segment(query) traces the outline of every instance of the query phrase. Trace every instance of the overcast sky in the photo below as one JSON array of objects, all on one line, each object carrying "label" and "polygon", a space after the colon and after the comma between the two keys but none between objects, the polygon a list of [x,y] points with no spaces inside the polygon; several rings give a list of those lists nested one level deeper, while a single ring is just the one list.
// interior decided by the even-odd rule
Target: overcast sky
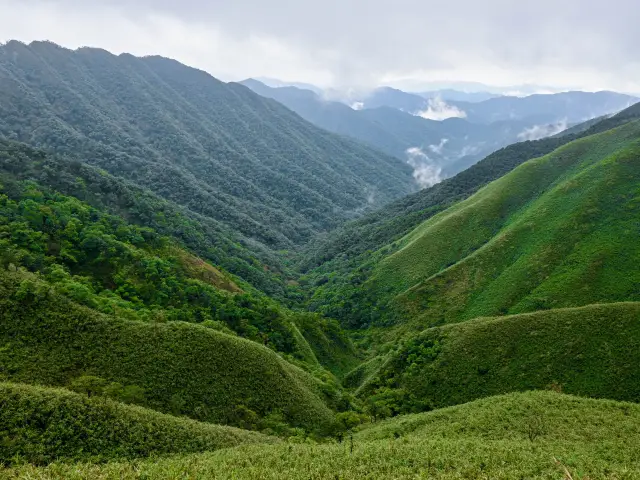
[{"label": "overcast sky", "polygon": [[138,55],[159,54],[205,70],[224,80],[237,80],[252,76],[265,76],[335,87],[365,87],[388,84],[402,88],[418,88],[426,82],[472,81],[501,86],[534,84],[563,89],[606,89],[640,93],[640,3],[636,0],[610,0],[602,3],[589,0],[539,0],[531,2],[506,0],[199,0],[0,0],[0,41],[15,39],[27,42],[47,39],[68,47],[97,46],[116,53],[127,52]]}]

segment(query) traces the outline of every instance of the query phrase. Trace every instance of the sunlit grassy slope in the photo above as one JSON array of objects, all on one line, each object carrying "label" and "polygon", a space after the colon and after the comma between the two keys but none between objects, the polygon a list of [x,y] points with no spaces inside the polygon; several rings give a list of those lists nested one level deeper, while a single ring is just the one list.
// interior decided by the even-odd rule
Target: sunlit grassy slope
[{"label": "sunlit grassy slope", "polygon": [[475,399],[512,391],[553,388],[572,394],[629,401],[640,402],[640,303],[619,303],[564,309],[560,309],[502,317],[478,319],[429,329],[406,340],[362,386],[360,393],[364,395],[378,391],[382,387],[390,387],[403,398],[403,411],[429,409],[468,402]]},{"label": "sunlit grassy slope", "polygon": [[488,398],[464,405],[424,414],[405,416],[375,425],[355,435],[352,452],[350,442],[315,445],[292,444],[245,446],[208,453],[173,457],[159,460],[99,465],[83,464],[71,465],[55,464],[45,468],[26,466],[0,473],[1,478],[59,479],[129,479],[140,478],[163,479],[186,478],[239,479],[409,479],[424,478],[447,479],[532,479],[605,478],[628,479],[640,478],[640,459],[636,448],[640,440],[640,407],[634,404],[580,398],[549,392],[531,392]]},{"label": "sunlit grassy slope", "polygon": [[331,422],[333,414],[327,406],[320,381],[284,360],[273,351],[259,344],[197,325],[180,322],[165,323],[129,321],[102,314],[76,304],[61,296],[48,284],[28,273],[0,271],[0,375],[10,381],[63,387],[82,375],[94,375],[111,382],[137,386],[144,389],[147,405],[159,411],[185,415],[197,420],[238,425],[244,421],[245,407],[260,416],[280,410],[289,423],[312,430]]},{"label": "sunlit grassy slope", "polygon": [[255,432],[199,422],[184,418],[175,417],[137,406],[127,405],[106,399],[77,394],[64,389],[55,389],[8,383],[0,383],[0,462],[9,463],[18,459],[38,464],[44,464],[57,460],[107,460],[142,457],[161,454],[210,451],[239,445],[245,443],[274,443],[277,439]]},{"label": "sunlit grassy slope", "polygon": [[612,130],[573,142],[544,157],[528,161],[505,176],[487,186],[471,197],[426,221],[403,239],[404,247],[381,262],[365,287],[375,297],[389,300],[400,318],[419,328],[480,317],[584,305],[592,303],[640,300],[640,223],[640,122],[635,121]]}]

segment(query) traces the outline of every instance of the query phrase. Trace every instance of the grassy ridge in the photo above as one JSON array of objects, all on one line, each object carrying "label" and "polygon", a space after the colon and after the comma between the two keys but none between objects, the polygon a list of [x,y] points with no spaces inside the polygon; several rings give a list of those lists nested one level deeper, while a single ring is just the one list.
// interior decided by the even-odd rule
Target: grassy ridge
[{"label": "grassy ridge", "polygon": [[54,389],[0,382],[0,463],[10,464],[15,458],[37,464],[43,464],[58,460],[84,460],[99,461],[174,453],[201,452],[231,447],[246,443],[273,443],[275,439],[258,433],[227,427],[203,423],[188,419],[175,417],[137,406],[126,405],[106,399],[76,394],[63,389]]},{"label": "grassy ridge", "polygon": [[640,303],[621,303],[554,310],[504,317],[480,319],[429,329],[407,340],[360,390],[360,394],[379,394],[383,392],[403,400],[399,411],[423,410],[464,403],[480,398],[513,391],[553,388],[572,394],[636,402],[640,400],[640,373],[637,367],[640,363]]},{"label": "grassy ridge", "polygon": [[356,435],[352,453],[348,444],[246,446],[204,454],[180,456],[151,462],[113,463],[102,466],[88,464],[68,465],[55,464],[45,468],[24,467],[0,473],[0,478],[65,479],[211,478],[216,479],[345,479],[364,478],[372,480],[392,478],[397,479],[431,478],[438,479],[550,479],[567,478],[567,471],[573,479],[599,478],[640,479],[640,462],[636,450],[640,437],[640,409],[637,405],[610,401],[582,399],[550,392],[529,392],[485,399],[466,405],[420,415],[401,417],[372,427]]},{"label": "grassy ridge", "polygon": [[591,303],[640,300],[638,269],[640,263],[637,218],[640,207],[638,196],[640,145],[640,122],[633,122],[616,129],[573,142],[547,156],[527,162],[506,176],[484,188],[475,195],[427,221],[403,239],[403,248],[380,262],[366,286],[373,295],[387,300],[399,293],[394,303],[402,318],[411,320],[418,328],[477,317],[583,305]]},{"label": "grassy ridge", "polygon": [[289,423],[311,430],[332,422],[332,414],[324,401],[324,385],[300,369],[288,363],[266,347],[201,326],[181,322],[147,323],[120,320],[77,305],[58,295],[51,286],[28,274],[3,272],[0,276],[0,374],[11,381],[58,386],[66,385],[82,375],[93,375],[125,385],[135,385],[145,390],[147,406],[160,411],[186,415],[207,422],[243,425],[249,421],[247,409],[260,416],[280,410]]}]

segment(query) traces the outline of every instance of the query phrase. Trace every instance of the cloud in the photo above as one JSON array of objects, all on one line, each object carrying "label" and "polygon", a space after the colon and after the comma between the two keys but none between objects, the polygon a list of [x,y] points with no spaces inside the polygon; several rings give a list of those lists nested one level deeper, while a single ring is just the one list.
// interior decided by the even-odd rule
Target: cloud
[{"label": "cloud", "polygon": [[442,138],[439,144],[435,145],[434,144],[427,146],[430,151],[439,155],[442,154],[443,149],[446,144],[450,141],[446,138]]},{"label": "cloud", "polygon": [[466,113],[462,110],[454,106],[448,104],[438,96],[433,98],[428,99],[428,107],[424,110],[413,113],[415,116],[419,116],[426,119],[439,121],[451,118],[466,118]]},{"label": "cloud", "polygon": [[436,165],[424,152],[420,147],[411,147],[406,150],[407,159],[407,163],[414,169],[413,176],[416,181],[421,188],[428,188],[442,181],[442,168]]},{"label": "cloud", "polygon": [[350,105],[350,107],[354,110],[362,110],[364,106],[364,103],[362,102],[355,102]]},{"label": "cloud", "polygon": [[369,87],[387,83],[400,88],[407,84],[417,87],[423,82],[473,81],[502,86],[536,84],[558,88],[609,89],[640,92],[640,60],[637,54],[640,32],[637,27],[640,5],[636,0],[614,0],[587,4],[582,0],[540,0],[533,2],[454,0],[443,2],[428,0],[398,0],[392,3],[382,0],[301,0],[297,2],[286,0],[180,0],[0,0],[0,41],[14,38],[25,41],[48,39],[68,47],[97,46],[117,53],[127,51],[136,54],[161,54],[203,69],[225,80],[236,80],[251,76],[270,76],[334,87],[354,86]]},{"label": "cloud", "polygon": [[560,120],[556,123],[550,124],[535,125],[531,127],[526,128],[518,134],[517,138],[522,141],[531,140],[536,140],[555,135],[567,129],[568,128],[567,119]]}]

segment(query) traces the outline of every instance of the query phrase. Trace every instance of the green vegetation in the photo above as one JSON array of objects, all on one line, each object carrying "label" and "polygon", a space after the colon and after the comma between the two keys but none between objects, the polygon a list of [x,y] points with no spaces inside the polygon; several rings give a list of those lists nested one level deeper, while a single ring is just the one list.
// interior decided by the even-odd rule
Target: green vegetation
[{"label": "green vegetation", "polygon": [[27,466],[5,471],[0,478],[65,479],[213,478],[218,479],[350,479],[354,478],[383,479],[389,478],[402,479],[428,478],[443,479],[479,478],[492,479],[567,479],[608,478],[639,479],[640,463],[636,450],[640,437],[640,408],[634,404],[576,398],[551,392],[531,392],[490,398],[436,412],[397,418],[366,429],[354,436],[352,450],[349,442],[316,445],[290,444],[245,446],[208,453],[129,463],[111,463],[103,466],[88,464],[54,464],[42,469]]},{"label": "green vegetation", "polygon": [[273,250],[290,249],[305,242],[314,234],[330,229],[355,216],[359,211],[381,205],[415,189],[410,167],[397,159],[313,126],[276,102],[256,95],[243,85],[223,83],[203,72],[160,57],[137,58],[126,54],[115,56],[103,50],[87,48],[71,51],[49,42],[34,42],[28,45],[11,40],[0,48],[0,135],[86,162],[134,182],[194,212],[218,221],[243,238],[247,245],[264,245]]},{"label": "green vegetation", "polygon": [[163,454],[210,451],[250,443],[273,443],[276,439],[254,432],[208,424],[162,414],[154,411],[109,400],[72,393],[63,389],[54,389],[0,382],[0,463],[27,462],[38,464],[46,464],[58,460],[70,460],[101,461]]},{"label": "green vegetation", "polygon": [[609,131],[572,142],[549,155],[529,161],[471,197],[425,222],[402,240],[402,248],[379,263],[366,288],[375,296],[398,294],[393,303],[399,316],[420,328],[484,316],[500,315],[601,303],[640,300],[640,245],[637,241],[640,206],[639,192],[640,122],[636,121]]},{"label": "green vegetation", "polygon": [[408,338],[359,389],[359,394],[383,407],[388,407],[388,414],[394,414],[428,410],[461,403],[506,392],[553,388],[575,395],[639,402],[640,398],[640,325],[640,303],[621,303],[566,309],[559,309],[519,315],[474,320],[430,329]]},{"label": "green vegetation", "polygon": [[264,346],[202,326],[181,322],[150,322],[128,321],[79,306],[58,294],[55,288],[31,274],[3,272],[0,276],[0,375],[10,381],[34,384],[77,387],[77,377],[94,376],[126,386],[136,385],[144,391],[144,405],[159,411],[188,416],[197,420],[250,427],[260,418],[279,410],[289,424],[311,430],[323,428],[332,422],[333,415],[327,404],[338,407],[341,393],[334,384],[325,384],[299,368],[292,365]]},{"label": "green vegetation", "polygon": [[238,276],[256,288],[276,298],[284,297],[284,284],[281,260],[267,250],[241,244],[239,236],[215,220],[194,213],[183,207],[163,199],[131,182],[112,176],[105,171],[78,161],[73,161],[32,148],[24,144],[0,139],[0,172],[4,174],[3,182],[31,180],[65,195],[74,197],[98,210],[122,217],[129,223],[153,229],[161,235],[171,237],[190,251]]},{"label": "green vegetation", "polygon": [[32,182],[12,182],[9,177],[4,177],[4,184],[0,186],[0,227],[1,267],[23,267],[42,274],[47,281],[73,300],[101,312],[135,320],[178,320],[209,324],[260,342],[282,352],[294,353],[297,347],[289,320],[274,303],[263,297],[244,293],[229,277],[214,267],[172,244],[170,239],[158,235],[149,228],[129,225],[119,217],[103,213],[73,198],[44,190]]},{"label": "green vegetation", "polygon": [[[509,146],[453,178],[365,216],[366,211],[412,190],[409,169],[396,160],[314,127],[274,102],[164,58],[116,56],[94,49],[67,50],[48,43],[0,45],[0,136],[0,167],[0,461],[12,467],[0,471],[0,478],[417,478],[636,478],[640,463],[632,448],[640,438],[640,406],[566,396],[560,393],[640,403],[640,110],[635,106],[616,116],[582,126],[563,136]],[[438,410],[379,422],[386,417]]]},{"label": "green vegetation", "polygon": [[[546,155],[581,138],[590,145],[599,144],[600,152],[622,150],[624,145],[631,145],[637,126],[630,125],[609,134],[595,135],[624,125],[639,118],[639,108],[634,106],[577,134],[512,145],[496,152],[477,164],[444,182],[395,202],[382,209],[344,226],[307,246],[301,266],[306,275],[301,278],[301,298],[311,298],[306,302],[310,309],[337,318],[350,327],[362,327],[375,323],[388,316],[385,306],[390,297],[462,259],[453,248],[448,250],[449,240],[464,242],[477,240],[476,246],[470,246],[466,251],[471,252],[485,241],[480,231],[473,231],[471,235],[460,235],[456,226],[444,232],[433,245],[423,252],[421,243],[416,245],[413,255],[393,254],[404,247],[409,234],[428,220],[440,213],[432,222],[448,213],[444,211],[469,197],[467,205],[479,198],[473,195],[490,182],[498,179],[529,160]],[[535,189],[544,187],[536,184],[531,171],[533,183],[521,177],[511,177],[513,182],[525,181],[529,186],[529,193],[523,192],[518,184],[515,189],[503,179],[493,187],[505,201],[526,201],[519,195],[529,195],[529,200],[538,193]],[[479,218],[484,215],[488,221],[504,222],[503,212],[489,212],[469,209],[467,213]],[[572,147],[574,167],[578,168],[585,143],[577,143]],[[439,245],[450,258],[441,260],[433,251]],[[394,258],[406,258],[403,265],[396,264]],[[381,287],[367,293],[372,287],[381,283]],[[477,315],[492,315],[496,312],[481,312]],[[517,205],[505,205],[505,209],[515,209]],[[453,208],[464,208],[462,202]],[[549,183],[557,179],[547,176]],[[378,266],[385,261],[388,268]],[[491,227],[488,232],[493,232],[498,227]],[[560,163],[557,172],[564,168]]]}]

